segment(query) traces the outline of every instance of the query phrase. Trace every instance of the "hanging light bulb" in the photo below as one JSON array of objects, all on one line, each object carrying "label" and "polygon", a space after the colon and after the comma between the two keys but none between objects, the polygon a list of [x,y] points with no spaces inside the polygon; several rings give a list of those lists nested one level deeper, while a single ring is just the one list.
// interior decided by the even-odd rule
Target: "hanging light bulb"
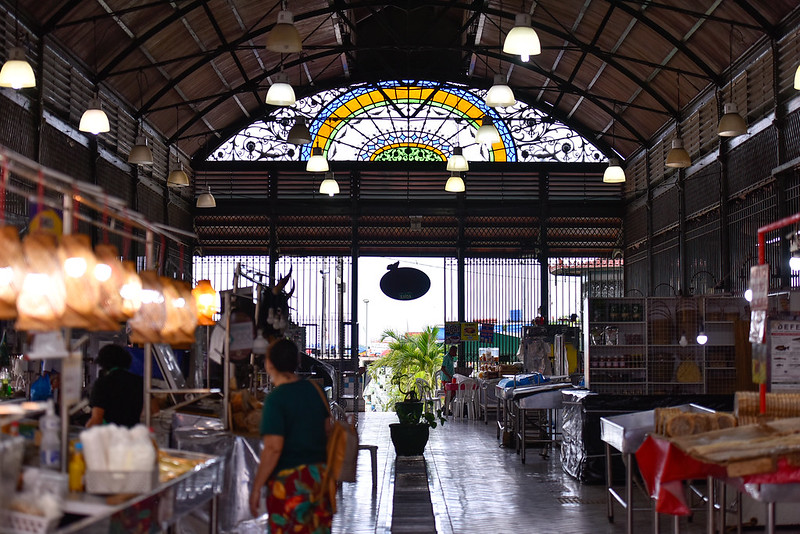
[{"label": "hanging light bulb", "polygon": [[209,280],[200,280],[192,291],[192,294],[195,299],[198,316],[198,324],[208,326],[216,324],[213,317],[219,309],[217,292],[213,287]]},{"label": "hanging light bulb", "polygon": [[696,338],[697,343],[700,345],[704,345],[706,344],[708,340],[708,336],[707,335],[704,331],[704,327],[701,322],[700,329],[700,330]]},{"label": "hanging light bulb", "polygon": [[794,89],[799,90],[800,90],[800,65],[799,65],[795,73],[794,82]]},{"label": "hanging light bulb", "polygon": [[319,192],[322,194],[327,194],[328,196],[332,196],[340,192],[338,182],[336,181],[332,172],[327,172],[325,178],[320,185]]},{"label": "hanging light bulb", "polygon": [[449,192],[453,192],[457,193],[465,191],[465,184],[459,172],[453,171],[445,184],[445,191]]},{"label": "hanging light bulb", "polygon": [[79,126],[80,131],[91,133],[95,135],[110,131],[110,127],[107,115],[102,109],[100,99],[96,97],[90,100],[87,110],[82,115]]},{"label": "hanging light bulb", "polygon": [[691,166],[691,159],[688,153],[684,148],[683,139],[678,137],[672,141],[672,149],[668,152],[665,165],[670,168],[686,168]]},{"label": "hanging light bulb", "polygon": [[153,156],[152,151],[147,144],[147,140],[145,136],[141,135],[136,137],[136,141],[130,152],[127,160],[129,164],[148,165],[153,165]]},{"label": "hanging light bulb", "polygon": [[535,30],[531,27],[532,22],[530,15],[524,13],[516,14],[514,27],[508,33],[505,38],[503,46],[503,52],[512,55],[519,55],[524,63],[530,60],[530,56],[541,54],[541,47],[538,35]]},{"label": "hanging light bulb", "polygon": [[207,192],[202,194],[197,198],[196,205],[197,208],[216,208],[216,201],[214,197],[211,192],[210,186],[208,186]]},{"label": "hanging light bulb", "polygon": [[324,155],[321,147],[313,147],[311,156],[307,162],[306,171],[309,172],[327,172],[329,168],[328,162]]},{"label": "hanging light bulb", "polygon": [[8,58],[0,70],[0,87],[9,87],[15,89],[28,88],[35,87],[36,83],[35,76],[32,68],[26,58],[24,49],[20,47],[14,47],[9,50]]},{"label": "hanging light bulb", "polygon": [[178,168],[173,169],[168,176],[167,181],[168,185],[179,187],[184,187],[190,185],[190,181],[188,176],[184,169],[181,161]]},{"label": "hanging light bulb", "polygon": [[464,172],[469,171],[469,166],[468,161],[463,155],[463,151],[461,147],[454,147],[452,154],[448,160],[446,170],[451,171]]},{"label": "hanging light bulb", "polygon": [[266,40],[266,49],[274,52],[283,53],[298,53],[302,51],[302,41],[296,28],[293,22],[293,14],[287,10],[282,10],[278,12],[276,25],[270,31],[267,35]]},{"label": "hanging light bulb", "polygon": [[751,289],[748,288],[745,292],[744,294],[744,298],[745,298],[747,302],[751,302],[753,297],[753,293]]},{"label": "hanging light bulb", "polygon": [[623,183],[627,180],[624,171],[620,165],[619,159],[615,158],[609,158],[609,165],[605,171],[603,177],[603,183]]},{"label": "hanging light bulb", "polygon": [[294,91],[289,82],[288,75],[282,70],[273,76],[273,81],[268,91],[266,98],[266,103],[275,106],[290,106],[295,104],[296,100]]},{"label": "hanging light bulb", "polygon": [[287,137],[287,142],[298,145],[310,144],[312,141],[311,133],[307,127],[304,117],[297,117],[294,126],[289,131]]},{"label": "hanging light bulb", "polygon": [[500,134],[495,126],[492,118],[488,116],[484,116],[481,124],[476,133],[476,139],[480,144],[490,145],[501,142]]},{"label": "hanging light bulb", "polygon": [[493,84],[485,96],[485,101],[486,105],[493,108],[498,107],[508,107],[516,104],[516,100],[512,90],[507,84],[505,77],[501,74],[496,74],[494,77]]},{"label": "hanging light bulb", "polygon": [[726,102],[724,105],[724,114],[719,123],[718,131],[718,135],[724,137],[732,137],[747,134],[747,125],[744,119],[738,112],[738,108],[736,104],[732,102]]}]

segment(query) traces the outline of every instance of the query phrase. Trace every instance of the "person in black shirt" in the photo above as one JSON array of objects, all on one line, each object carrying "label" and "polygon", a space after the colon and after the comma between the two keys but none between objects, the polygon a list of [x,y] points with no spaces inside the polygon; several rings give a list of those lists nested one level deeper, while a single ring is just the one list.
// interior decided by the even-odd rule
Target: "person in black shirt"
[{"label": "person in black shirt", "polygon": [[96,425],[106,423],[114,423],[122,426],[131,427],[139,423],[143,406],[143,378],[128,371],[132,360],[130,353],[122,346],[110,344],[101,348],[96,359],[96,363],[101,369],[100,377],[94,383],[90,398],[91,416],[86,424],[87,428]]}]

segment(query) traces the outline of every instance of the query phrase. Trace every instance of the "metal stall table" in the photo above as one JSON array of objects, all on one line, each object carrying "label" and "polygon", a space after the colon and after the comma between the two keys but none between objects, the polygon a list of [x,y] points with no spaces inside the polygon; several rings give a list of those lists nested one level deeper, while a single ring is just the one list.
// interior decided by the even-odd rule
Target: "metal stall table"
[{"label": "metal stall table", "polygon": [[[521,462],[525,464],[526,456],[526,450],[529,445],[542,445],[544,451],[542,456],[547,456],[546,452],[556,441],[559,433],[556,413],[562,406],[562,389],[571,388],[571,383],[556,383],[550,384],[514,388],[510,393],[514,409],[513,417],[515,425],[515,438],[517,446],[517,451],[521,457]],[[527,426],[530,421],[534,425],[534,429],[538,430],[538,435],[532,439],[527,438]]]},{"label": "metal stall table", "polygon": [[[632,482],[633,466],[633,455],[643,442],[647,434],[653,432],[655,427],[654,416],[655,410],[645,411],[607,417],[601,417],[601,438],[605,443],[606,469],[607,506],[609,522],[613,522],[614,516],[613,502],[616,500],[626,511],[626,533],[631,534],[633,517],[633,486]],[[625,462],[625,497],[623,498],[613,487],[612,448],[618,451],[623,455]],[[714,413],[714,411],[691,403],[674,407],[686,411]],[[656,518],[654,523],[657,531],[658,522]]]},{"label": "metal stall table", "polygon": [[163,531],[183,516],[207,504],[210,506],[208,522],[208,531],[213,534],[217,533],[217,499],[221,491],[224,476],[225,464],[223,457],[173,450],[167,450],[171,456],[192,460],[203,461],[187,472],[171,480],[160,483],[152,490],[118,500],[90,494],[69,494],[64,506],[64,513],[83,517],[60,527],[56,532],[60,534],[85,533],[104,533],[125,531],[130,521],[139,522],[142,515],[149,517],[156,527]]}]

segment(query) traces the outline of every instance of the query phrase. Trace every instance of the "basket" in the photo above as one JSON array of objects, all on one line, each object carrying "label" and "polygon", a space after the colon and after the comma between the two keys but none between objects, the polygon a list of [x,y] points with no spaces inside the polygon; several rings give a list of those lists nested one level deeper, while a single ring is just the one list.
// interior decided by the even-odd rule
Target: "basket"
[{"label": "basket", "polygon": [[44,517],[8,510],[0,510],[0,533],[7,534],[43,534],[54,531],[59,522],[60,518],[56,518],[48,519]]},{"label": "basket", "polygon": [[98,494],[132,494],[143,493],[149,491],[155,487],[158,481],[158,471],[89,471],[87,470],[85,474],[85,488],[87,493]]}]

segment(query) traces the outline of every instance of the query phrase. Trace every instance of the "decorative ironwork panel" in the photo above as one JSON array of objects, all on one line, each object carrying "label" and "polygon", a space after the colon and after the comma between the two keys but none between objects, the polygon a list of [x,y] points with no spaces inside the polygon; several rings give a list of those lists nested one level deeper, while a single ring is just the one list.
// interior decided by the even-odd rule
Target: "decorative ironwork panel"
[{"label": "decorative ironwork panel", "polygon": [[775,127],[770,127],[752,137],[730,152],[728,167],[728,185],[729,199],[738,196],[757,187],[764,181],[771,178],[771,171],[777,164],[777,131]]},{"label": "decorative ironwork panel", "polygon": [[[386,81],[326,90],[300,100],[293,107],[276,109],[265,119],[256,121],[230,138],[208,157],[208,161],[295,161],[308,159],[313,145],[321,148],[328,160],[347,161],[446,161],[454,147],[462,147],[464,155],[471,161],[518,161],[597,162],[605,159],[594,145],[563,124],[521,101],[508,108],[488,108],[483,101],[486,90],[469,88],[460,84],[423,81]],[[475,142],[475,132],[484,116],[493,118],[502,141],[488,148]],[[314,143],[298,147],[285,141],[298,116],[306,119]]]}]

